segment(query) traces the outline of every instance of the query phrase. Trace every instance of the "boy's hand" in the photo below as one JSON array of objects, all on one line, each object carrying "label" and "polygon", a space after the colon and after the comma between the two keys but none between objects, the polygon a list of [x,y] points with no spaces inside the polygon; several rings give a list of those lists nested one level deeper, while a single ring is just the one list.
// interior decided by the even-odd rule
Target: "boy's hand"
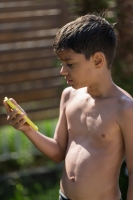
[{"label": "boy's hand", "polygon": [[[5,100],[3,101],[4,107],[5,105],[7,115],[7,119],[8,123],[16,129],[17,129],[24,132],[25,131],[28,129],[29,129],[29,125],[27,124],[25,119],[24,118],[24,117],[26,114],[24,110],[17,104],[15,100],[11,98],[10,100],[15,104],[18,109],[13,110],[13,108],[12,110],[8,104],[7,104]],[[21,110],[21,114],[20,112]]]}]

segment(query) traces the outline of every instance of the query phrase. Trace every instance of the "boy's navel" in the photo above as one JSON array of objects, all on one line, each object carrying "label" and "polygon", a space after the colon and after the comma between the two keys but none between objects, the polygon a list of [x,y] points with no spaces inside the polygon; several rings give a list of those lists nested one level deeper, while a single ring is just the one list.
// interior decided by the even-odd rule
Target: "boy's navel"
[{"label": "boy's navel", "polygon": [[71,181],[75,181],[75,176],[73,176],[71,177],[70,178]]},{"label": "boy's navel", "polygon": [[102,137],[105,137],[105,134],[102,134]]}]

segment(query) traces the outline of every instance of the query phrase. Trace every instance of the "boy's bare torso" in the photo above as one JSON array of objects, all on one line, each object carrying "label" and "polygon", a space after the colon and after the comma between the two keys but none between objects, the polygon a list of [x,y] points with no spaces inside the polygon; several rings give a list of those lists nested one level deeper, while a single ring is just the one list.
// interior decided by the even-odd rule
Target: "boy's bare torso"
[{"label": "boy's bare torso", "polygon": [[78,90],[70,89],[72,90],[66,104],[66,112],[68,131],[68,143],[64,167],[61,183],[61,190],[66,196],[72,200],[119,200],[121,196],[118,183],[119,177],[119,173],[120,167],[124,158],[124,144],[122,134],[118,124],[117,124],[119,109],[121,105],[121,96],[104,98],[99,98],[93,99],[90,95],[86,93],[86,89],[84,88]]}]

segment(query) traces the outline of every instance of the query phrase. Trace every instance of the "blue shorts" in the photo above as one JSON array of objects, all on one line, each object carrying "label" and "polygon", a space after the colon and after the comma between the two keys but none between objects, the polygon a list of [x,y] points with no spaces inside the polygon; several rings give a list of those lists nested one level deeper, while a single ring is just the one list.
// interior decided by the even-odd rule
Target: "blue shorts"
[{"label": "blue shorts", "polygon": [[[60,189],[59,192],[59,200],[71,200],[65,196],[61,191]],[[122,200],[121,198],[120,200]]]}]

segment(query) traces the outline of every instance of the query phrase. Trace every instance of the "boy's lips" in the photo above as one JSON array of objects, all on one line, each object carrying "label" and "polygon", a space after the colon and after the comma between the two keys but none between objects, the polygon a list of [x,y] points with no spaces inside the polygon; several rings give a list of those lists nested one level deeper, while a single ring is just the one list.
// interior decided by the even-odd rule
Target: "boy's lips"
[{"label": "boy's lips", "polygon": [[65,77],[65,78],[67,82],[67,84],[71,84],[72,82],[72,80]]},{"label": "boy's lips", "polygon": [[70,85],[72,84],[72,80],[67,80],[67,84],[71,84]]}]

